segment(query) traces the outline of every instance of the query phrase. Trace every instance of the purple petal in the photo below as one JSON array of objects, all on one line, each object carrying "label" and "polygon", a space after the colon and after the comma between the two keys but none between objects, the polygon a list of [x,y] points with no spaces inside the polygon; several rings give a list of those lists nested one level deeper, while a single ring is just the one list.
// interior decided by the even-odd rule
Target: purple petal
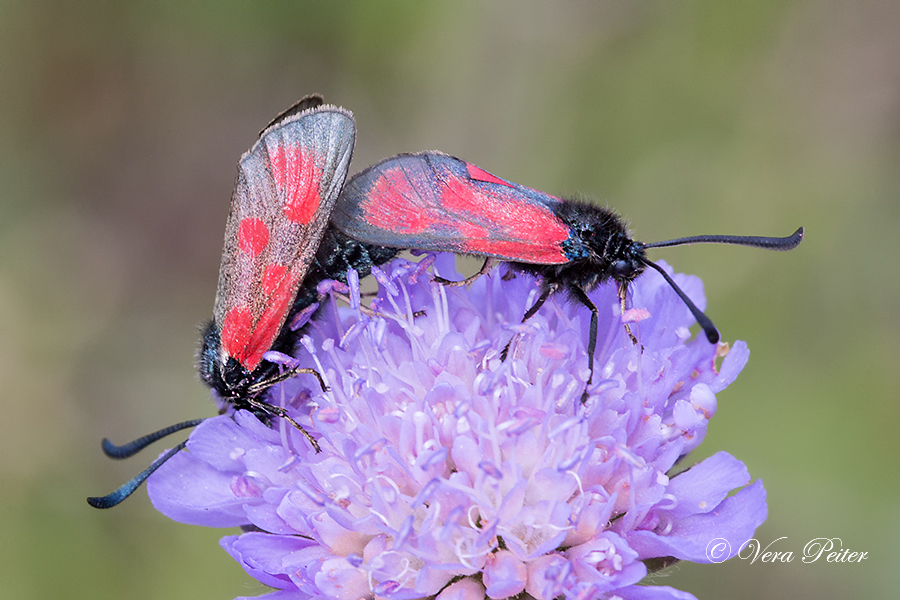
[{"label": "purple petal", "polygon": [[588,542],[566,550],[566,556],[572,563],[574,572],[579,582],[593,585],[598,591],[603,592],[636,583],[647,574],[646,566],[638,560],[638,554],[626,544],[624,539],[612,532],[605,532]]},{"label": "purple petal", "polygon": [[465,578],[454,583],[447,587],[437,596],[436,600],[483,600],[486,596],[486,592],[484,586],[480,583],[470,578]]},{"label": "purple petal", "polygon": [[[674,521],[671,531],[663,535],[644,530],[630,532],[624,535],[630,546],[644,558],[671,556],[684,560],[701,563],[721,562],[736,555],[744,543],[752,537],[755,531],[767,518],[766,493],[761,481],[757,481],[726,499],[713,511]],[[716,555],[709,557],[706,553],[715,551]]]},{"label": "purple petal", "polygon": [[724,358],[718,375],[710,385],[710,387],[714,392],[718,392],[724,389],[733,382],[747,364],[750,352],[746,342],[740,341],[736,341],[732,346],[728,354]]},{"label": "purple petal", "polygon": [[624,588],[617,589],[614,594],[624,600],[698,600],[695,596],[687,592],[682,591],[666,586],[635,585]]},{"label": "purple petal", "polygon": [[525,589],[527,574],[527,567],[510,552],[501,550],[488,556],[483,575],[483,580],[486,587],[486,594],[488,598],[498,599],[516,595]]},{"label": "purple petal", "polygon": [[696,514],[708,513],[717,507],[732,489],[747,485],[750,481],[750,474],[744,464],[726,452],[719,452],[672,478],[666,492],[678,498],[678,505],[667,513],[673,518],[679,519]]},{"label": "purple petal", "polygon": [[174,456],[147,480],[147,489],[151,502],[158,511],[175,521],[188,524],[212,527],[231,527],[245,525],[249,522],[243,507],[247,499],[236,497],[232,489],[232,475],[220,471],[199,459],[191,453],[182,451]]},{"label": "purple petal", "polygon": [[256,596],[243,596],[237,597],[233,600],[307,600],[310,598],[309,594],[304,593],[294,589],[290,590],[278,590],[267,594]]},{"label": "purple petal", "polygon": [[277,511],[278,505],[267,501],[266,503],[257,505],[249,505],[245,506],[245,512],[250,523],[256,527],[264,531],[269,533],[290,535],[300,533],[297,530],[290,526],[279,516]]},{"label": "purple petal", "polygon": [[308,547],[311,542],[302,538],[266,534],[251,532],[240,535],[226,536],[220,540],[221,547],[239,563],[249,575],[269,586],[281,589],[296,589],[289,576],[284,573],[284,557],[298,550]]},{"label": "purple petal", "polygon": [[528,579],[526,589],[528,594],[538,600],[551,600],[563,594],[564,590],[570,586],[574,577],[572,565],[567,558],[559,554],[550,553],[528,562]]},{"label": "purple petal", "polygon": [[371,596],[368,579],[364,571],[352,566],[345,558],[331,558],[323,561],[321,568],[315,575],[314,581],[317,588],[328,597],[340,600],[357,600]]}]

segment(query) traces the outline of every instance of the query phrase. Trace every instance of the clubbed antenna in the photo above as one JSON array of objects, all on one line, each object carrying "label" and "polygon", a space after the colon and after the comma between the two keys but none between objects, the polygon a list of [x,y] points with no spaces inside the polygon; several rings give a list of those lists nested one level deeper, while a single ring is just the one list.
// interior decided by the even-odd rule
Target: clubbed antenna
[{"label": "clubbed antenna", "polygon": [[785,237],[745,236],[715,235],[706,235],[687,237],[665,241],[643,244],[644,248],[654,248],[675,246],[696,243],[714,243],[738,245],[781,251],[786,251],[795,248],[802,240],[804,233],[804,228],[800,226],[792,235]]},{"label": "clubbed antenna", "polygon": [[[138,489],[158,468],[186,446],[187,439],[170,450],[155,461],[147,468],[113,492],[103,497],[90,497],[86,500],[92,507],[102,509],[114,507],[126,499]],[[171,434],[197,425],[206,419],[196,419],[175,424],[141,437],[133,441],[120,446],[114,444],[106,437],[102,442],[102,447],[104,454],[111,458],[122,459],[132,456],[151,444]]]},{"label": "clubbed antenna", "polygon": [[102,439],[102,448],[105,455],[110,458],[117,459],[129,458],[151,444],[167,436],[182,430],[196,426],[206,419],[195,419],[172,425],[141,437],[131,442],[118,446],[114,444],[107,438]]}]

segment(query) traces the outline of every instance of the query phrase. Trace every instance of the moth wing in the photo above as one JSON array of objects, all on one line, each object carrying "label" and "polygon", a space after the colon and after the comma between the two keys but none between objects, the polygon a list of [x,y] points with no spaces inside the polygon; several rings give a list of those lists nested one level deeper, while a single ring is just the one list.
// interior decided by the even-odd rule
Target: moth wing
[{"label": "moth wing", "polygon": [[438,152],[424,152],[416,154],[401,154],[385,160],[353,176],[341,192],[331,222],[349,236],[365,243],[394,247],[475,254],[537,264],[561,264],[569,261],[563,250],[563,244],[570,236],[570,228],[553,211],[562,202],[559,198],[504,180],[460,159]]},{"label": "moth wing", "polygon": [[271,346],[283,325],[297,291],[309,269],[337,198],[346,178],[355,142],[355,123],[351,114],[343,109],[327,105],[289,114],[263,131],[258,142],[240,159],[226,232],[214,316],[220,336],[223,362],[232,356],[251,372]]},{"label": "moth wing", "polygon": [[324,97],[320,94],[315,93],[305,96],[277,115],[259,132],[259,138],[269,129],[293,115],[298,114],[309,109],[314,109],[324,104]]}]

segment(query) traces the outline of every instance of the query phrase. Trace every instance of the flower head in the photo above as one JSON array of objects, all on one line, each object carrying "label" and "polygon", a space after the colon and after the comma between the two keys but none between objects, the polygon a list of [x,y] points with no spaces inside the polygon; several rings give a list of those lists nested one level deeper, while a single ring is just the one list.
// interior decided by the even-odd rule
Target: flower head
[{"label": "flower head", "polygon": [[[186,449],[167,463],[147,482],[151,499],[161,512],[180,522],[217,527],[243,526],[244,533],[223,538],[222,545],[254,578],[278,590],[271,598],[408,599],[438,596],[439,600],[504,598],[524,592],[537,600],[612,598],[692,598],[669,587],[635,585],[649,573],[644,560],[666,557],[708,563],[732,556],[766,518],[765,490],[759,480],[752,485],[745,465],[723,451],[674,476],[673,466],[701,443],[717,406],[715,394],[733,381],[749,358],[745,343],[715,346],[690,336],[691,314],[658,273],[647,272],[631,285],[633,306],[640,310],[626,314],[641,344],[635,346],[625,334],[613,284],[601,286],[590,295],[601,312],[594,381],[585,404],[580,399],[589,374],[586,351],[589,311],[557,295],[524,324],[521,317],[540,291],[532,278],[481,277],[467,290],[436,285],[424,267],[432,262],[439,275],[454,278],[452,256],[427,256],[420,264],[398,261],[376,275],[381,285],[372,317],[359,307],[358,283],[350,276],[351,308],[326,307],[324,316],[312,322],[297,358],[323,375],[331,390],[321,394],[307,375],[276,387],[270,401],[282,404],[317,437],[323,451],[316,454],[301,434],[281,419],[267,426],[245,411],[208,419],[192,433]],[[674,275],[677,282],[702,308],[702,285],[696,277]],[[717,537],[732,547],[726,556],[707,556],[707,546]],[[509,358],[499,358],[508,343]]]}]

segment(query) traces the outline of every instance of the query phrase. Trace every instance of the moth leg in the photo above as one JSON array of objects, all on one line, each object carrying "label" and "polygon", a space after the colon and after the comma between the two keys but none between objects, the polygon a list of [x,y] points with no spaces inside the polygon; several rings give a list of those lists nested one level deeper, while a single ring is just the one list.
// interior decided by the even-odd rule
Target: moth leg
[{"label": "moth leg", "polygon": [[581,399],[582,403],[585,403],[588,395],[587,388],[591,385],[594,371],[594,358],[596,347],[599,316],[599,312],[596,306],[590,299],[582,288],[575,286],[571,286],[570,291],[575,298],[591,311],[591,317],[588,349],[589,371],[589,378]]},{"label": "moth leg", "polygon": [[267,414],[285,419],[287,421],[304,435],[317,453],[322,451],[317,441],[302,426],[289,416],[285,408],[277,406],[251,398],[247,398],[247,403],[252,407]]},{"label": "moth leg", "polygon": [[470,284],[480,277],[487,274],[493,266],[493,257],[487,257],[479,271],[471,276],[459,281],[450,281],[438,276],[434,276],[434,281],[447,287],[451,287],[466,286]]},{"label": "moth leg", "polygon": [[[537,300],[526,312],[521,321],[523,323],[535,314],[539,310],[549,297],[551,295],[557,291],[558,285],[554,283],[548,286],[541,294]],[[501,361],[505,361],[507,359],[510,347],[515,336],[506,345],[501,353]]]},{"label": "moth leg", "polygon": [[[617,293],[620,303],[621,315],[624,315],[626,311],[627,284],[620,284],[617,289]],[[624,323],[624,327],[633,345],[638,345],[638,341],[632,332],[629,323]]]},{"label": "moth leg", "polygon": [[[362,313],[370,317],[375,317],[378,313],[373,309],[369,306],[362,303],[360,303],[359,308]],[[336,291],[332,290],[331,293],[333,296],[343,301],[347,304],[353,306],[350,297],[346,294]]]},{"label": "moth leg", "polygon": [[317,379],[323,392],[327,392],[329,389],[321,375],[314,369],[308,368],[295,367],[284,371],[272,377],[256,383],[248,387],[248,393],[253,393],[261,391],[276,384],[291,378],[297,374],[304,373],[314,375]]},{"label": "moth leg", "polygon": [[[360,303],[359,308],[362,313],[370,317],[375,317],[384,314],[379,312],[367,305]],[[350,298],[346,294],[335,291],[330,292],[336,297],[347,303],[348,305],[352,305]],[[427,314],[425,310],[414,311],[412,317],[418,317],[424,316]],[[367,295],[376,295],[374,293]]]}]

